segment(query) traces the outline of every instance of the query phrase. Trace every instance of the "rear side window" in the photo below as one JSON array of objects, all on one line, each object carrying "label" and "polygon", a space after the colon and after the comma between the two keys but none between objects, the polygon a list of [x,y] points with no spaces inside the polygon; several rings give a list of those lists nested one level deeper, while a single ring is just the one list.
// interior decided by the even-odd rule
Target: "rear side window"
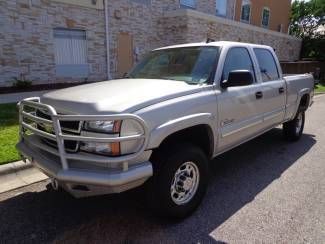
[{"label": "rear side window", "polygon": [[257,48],[259,49],[254,49],[255,54],[257,58],[264,83],[265,82],[279,79],[279,75],[276,63],[272,54],[269,50],[265,49],[263,49]]},{"label": "rear side window", "polygon": [[236,70],[247,70],[251,71],[251,72],[254,77],[254,71],[253,64],[247,49],[246,48],[238,47],[229,50],[227,54],[225,62],[222,76],[222,80],[227,80],[229,75],[229,72]]}]

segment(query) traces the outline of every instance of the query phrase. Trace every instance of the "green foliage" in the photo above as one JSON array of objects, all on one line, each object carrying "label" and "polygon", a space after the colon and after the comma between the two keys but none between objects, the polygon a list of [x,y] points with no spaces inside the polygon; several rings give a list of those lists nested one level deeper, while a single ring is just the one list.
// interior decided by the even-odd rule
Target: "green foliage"
[{"label": "green foliage", "polygon": [[325,91],[325,85],[321,83],[317,85],[316,84],[315,91],[317,93],[324,93]]},{"label": "green foliage", "polygon": [[319,34],[316,31],[320,26],[325,24],[325,0],[311,0],[307,2],[305,1],[301,1],[295,0],[292,4],[291,14],[290,21],[290,34],[299,37],[303,39],[308,38],[315,38],[324,37]]},{"label": "green foliage", "polygon": [[301,52],[301,56],[304,58],[312,58],[316,59],[320,61],[324,61],[325,59],[325,38],[320,39],[322,38],[307,39],[307,38],[303,40],[303,43]]},{"label": "green foliage", "polygon": [[324,50],[325,38],[324,32],[319,31],[321,26],[325,27],[325,0],[319,0],[301,1],[295,0],[292,4],[290,23],[289,30],[290,34],[298,37],[303,39],[303,46],[301,54],[302,58],[314,58],[320,60],[325,60],[325,54]]},{"label": "green foliage", "polygon": [[0,104],[0,149],[1,147],[0,154],[0,165],[10,162],[19,160],[20,156],[15,148],[15,146],[19,139],[18,130],[19,132],[18,119],[18,114],[16,104]]},{"label": "green foliage", "polygon": [[30,87],[32,85],[32,81],[23,79],[14,78],[13,85],[13,87],[15,87],[19,89]]}]

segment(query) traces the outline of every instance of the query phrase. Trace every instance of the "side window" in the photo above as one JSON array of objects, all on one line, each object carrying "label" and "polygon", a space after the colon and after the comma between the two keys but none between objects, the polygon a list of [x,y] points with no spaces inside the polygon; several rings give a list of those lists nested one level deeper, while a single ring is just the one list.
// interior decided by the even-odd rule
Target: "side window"
[{"label": "side window", "polygon": [[233,48],[228,51],[223,69],[222,80],[227,80],[228,78],[229,72],[236,70],[250,70],[254,78],[254,67],[248,51],[246,48],[238,47],[237,48]]},{"label": "side window", "polygon": [[279,75],[276,63],[272,54],[269,50],[265,49],[257,48],[258,49],[254,49],[255,54],[257,58],[259,64],[260,70],[262,74],[263,82],[270,81],[274,80],[279,79]]}]

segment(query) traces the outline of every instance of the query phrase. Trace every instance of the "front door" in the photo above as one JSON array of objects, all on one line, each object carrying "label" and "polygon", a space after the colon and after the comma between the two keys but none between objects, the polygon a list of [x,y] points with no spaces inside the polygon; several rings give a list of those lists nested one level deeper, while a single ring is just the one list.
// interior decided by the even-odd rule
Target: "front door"
[{"label": "front door", "polygon": [[256,82],[253,62],[248,50],[244,47],[236,47],[229,50],[226,57],[222,76],[222,80],[226,80],[230,71],[237,70],[248,70],[253,73],[255,82],[251,85],[234,87],[230,87],[226,89],[222,89],[221,93],[217,95],[218,113],[219,117],[218,121],[219,125],[219,137],[218,150],[219,152],[230,148],[260,132],[262,130],[263,114],[263,96],[260,96],[260,83]]}]

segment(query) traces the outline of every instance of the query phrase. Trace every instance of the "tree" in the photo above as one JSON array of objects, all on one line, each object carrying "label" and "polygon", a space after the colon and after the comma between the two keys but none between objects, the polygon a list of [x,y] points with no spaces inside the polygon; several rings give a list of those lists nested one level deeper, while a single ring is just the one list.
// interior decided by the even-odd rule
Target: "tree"
[{"label": "tree", "polygon": [[325,60],[325,54],[324,50],[325,44],[325,32],[322,28],[325,28],[325,0],[319,0],[301,1],[295,0],[292,4],[291,15],[290,20],[289,33],[297,37],[302,38],[303,42],[302,50],[301,55],[302,58],[315,58],[321,60]]},{"label": "tree", "polygon": [[311,0],[307,2],[303,0],[304,1],[300,1],[296,0],[292,3],[291,12],[290,25],[289,29],[291,35],[294,35],[303,39],[308,38],[315,38],[324,37],[324,34],[318,33],[317,31],[320,26],[325,24],[325,0]]}]

